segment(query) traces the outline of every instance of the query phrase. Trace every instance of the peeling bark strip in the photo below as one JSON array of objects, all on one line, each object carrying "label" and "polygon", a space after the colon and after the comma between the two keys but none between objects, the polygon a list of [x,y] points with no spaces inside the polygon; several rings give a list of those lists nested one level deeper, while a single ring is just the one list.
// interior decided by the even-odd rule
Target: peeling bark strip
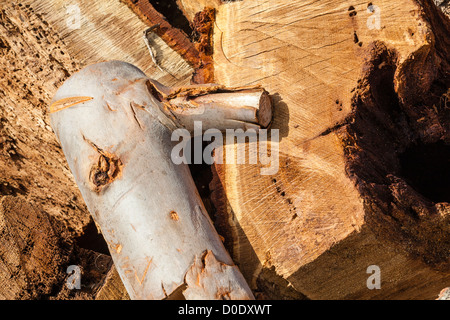
[{"label": "peeling bark strip", "polygon": [[51,104],[50,108],[50,113],[57,112],[64,109],[74,106],[81,103],[86,102],[93,99],[92,97],[71,97],[69,98],[65,98],[55,102]]},{"label": "peeling bark strip", "polygon": [[189,300],[198,300],[205,296],[205,292],[206,290],[209,297],[219,300],[248,300],[248,296],[246,292],[234,282],[230,282],[228,279],[238,277],[245,281],[238,268],[233,265],[227,265],[218,261],[211,251],[207,251],[201,255],[196,257],[194,263],[186,274],[185,280],[186,288],[183,295]]},{"label": "peeling bark strip", "polygon": [[137,15],[146,23],[150,26],[160,25],[153,30],[161,39],[167,43],[167,45],[177,52],[193,67],[197,67],[200,58],[198,50],[194,46],[185,33],[178,29],[171,26],[169,22],[152,6],[148,0],[120,0],[124,3]]},{"label": "peeling bark strip", "polygon": [[214,21],[215,10],[212,8],[206,8],[202,11],[196,14],[192,23],[193,28],[196,38],[193,44],[184,32],[170,25],[166,18],[153,7],[148,0],[121,0],[125,3],[145,22],[152,27],[154,32],[170,47],[181,55],[195,70],[191,81],[196,84],[209,83],[214,83],[213,47],[212,36]]},{"label": "peeling bark strip", "polygon": [[[66,97],[92,96],[84,108],[66,108],[51,114],[51,124],[61,144],[75,180],[94,219],[101,229],[118,272],[131,299],[168,299],[179,297],[181,290],[187,299],[253,299],[253,294],[224,247],[204,207],[186,164],[176,165],[171,159],[172,131],[178,128],[191,128],[194,120],[201,120],[205,129],[212,128],[221,130],[252,127],[256,129],[269,124],[272,117],[272,104],[267,92],[259,87],[243,87],[231,89],[215,84],[177,88],[170,88],[148,78],[141,70],[125,62],[113,61],[88,66],[68,79],[59,89],[53,101],[60,101]],[[114,106],[114,111],[104,105]]]}]

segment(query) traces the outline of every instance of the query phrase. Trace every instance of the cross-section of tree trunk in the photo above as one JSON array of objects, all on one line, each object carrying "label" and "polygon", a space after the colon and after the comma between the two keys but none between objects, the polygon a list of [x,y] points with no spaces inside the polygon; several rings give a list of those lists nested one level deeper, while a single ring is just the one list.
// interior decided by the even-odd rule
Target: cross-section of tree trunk
[{"label": "cross-section of tree trunk", "polygon": [[[444,283],[450,281],[449,168],[450,149],[448,96],[449,80],[449,20],[429,1],[330,2],[326,1],[245,1],[210,3],[216,10],[214,34],[214,66],[216,82],[228,85],[261,85],[274,94],[275,104],[273,129],[280,129],[279,172],[270,176],[260,175],[261,165],[215,165],[216,175],[212,184],[219,228],[242,271],[255,290],[270,282],[279,287],[290,287],[312,299],[367,298],[435,298]],[[379,266],[382,288],[370,290],[371,270],[372,265]],[[198,10],[194,1],[179,0],[188,16],[192,16],[191,8]],[[280,278],[266,278],[267,270],[273,270]]]}]

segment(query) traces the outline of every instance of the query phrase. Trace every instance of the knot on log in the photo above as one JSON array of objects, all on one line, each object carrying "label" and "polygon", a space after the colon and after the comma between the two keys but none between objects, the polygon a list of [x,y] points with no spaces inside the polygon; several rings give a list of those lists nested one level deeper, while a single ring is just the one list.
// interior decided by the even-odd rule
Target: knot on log
[{"label": "knot on log", "polygon": [[115,155],[105,151],[100,148],[94,143],[83,136],[84,140],[94,148],[99,154],[98,160],[94,164],[91,168],[89,176],[89,181],[91,181],[93,185],[93,190],[99,194],[105,187],[111,183],[121,175],[123,165],[120,159]]},{"label": "knot on log", "polygon": [[115,180],[120,174],[122,165],[121,161],[117,157],[113,156],[112,157],[101,154],[98,159],[98,161],[91,169],[90,176],[90,180],[95,186],[96,192],[100,192],[103,187],[108,184]]}]

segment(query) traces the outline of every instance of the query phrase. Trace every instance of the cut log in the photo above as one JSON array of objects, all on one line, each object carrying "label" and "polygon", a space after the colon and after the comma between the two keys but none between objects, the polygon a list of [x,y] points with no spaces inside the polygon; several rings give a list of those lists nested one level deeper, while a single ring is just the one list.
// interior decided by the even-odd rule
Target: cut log
[{"label": "cut log", "polygon": [[[326,1],[246,1],[207,3],[216,9],[213,58],[216,82],[231,86],[262,85],[275,96],[273,129],[279,129],[281,140],[276,146],[280,152],[279,171],[271,176],[260,175],[261,165],[216,164],[212,188],[219,232],[225,236],[228,248],[254,290],[267,280],[279,285],[286,281],[298,292],[312,299],[372,298],[411,299],[434,299],[444,283],[450,281],[449,172],[449,47],[449,20],[429,1],[330,2]],[[372,264],[381,269],[381,290],[370,290],[367,285]],[[198,9],[197,1],[179,0],[187,16],[191,18]],[[264,279],[268,269],[274,269],[280,281]]]},{"label": "cut log", "polygon": [[131,299],[162,299],[170,296],[180,288],[187,299],[253,299],[253,295],[242,275],[229,256],[212,224],[194,184],[186,163],[177,163],[173,154],[175,130],[195,134],[195,121],[201,123],[204,129],[220,130],[253,128],[258,129],[261,124],[267,126],[272,118],[272,105],[267,93],[261,88],[239,88],[229,89],[219,85],[203,85],[170,89],[149,78],[135,66],[121,61],[110,61],[89,66],[70,77],[58,90],[50,107],[52,127],[60,142],[78,186],[95,221],[99,224],[121,278]]}]

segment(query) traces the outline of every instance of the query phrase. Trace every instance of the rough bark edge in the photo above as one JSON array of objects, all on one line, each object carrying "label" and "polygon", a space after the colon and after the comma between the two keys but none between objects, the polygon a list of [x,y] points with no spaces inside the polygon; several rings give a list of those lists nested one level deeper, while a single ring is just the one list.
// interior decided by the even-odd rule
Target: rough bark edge
[{"label": "rough bark edge", "polygon": [[215,9],[211,8],[205,8],[203,11],[196,13],[192,24],[195,33],[197,34],[198,38],[194,44],[199,53],[200,57],[199,61],[192,78],[192,83],[213,83],[214,81],[213,42],[213,29],[215,18]]},{"label": "rough bark edge", "polygon": [[[183,295],[190,300],[202,299],[205,295],[205,291],[209,299],[224,300],[244,300],[253,299],[253,297],[248,295],[248,292],[244,290],[239,283],[227,282],[223,279],[241,278],[244,280],[237,266],[225,264],[217,260],[213,252],[208,250],[201,257],[197,256],[192,265],[185,275],[185,283],[186,287],[183,292]],[[234,274],[229,276],[223,276],[223,274]]]},{"label": "rough bark edge", "polygon": [[171,48],[176,52],[188,63],[195,69],[191,82],[198,84],[214,82],[213,46],[212,39],[213,28],[215,17],[215,9],[211,8],[206,8],[202,11],[196,14],[192,23],[194,34],[197,40],[192,43],[183,31],[173,27],[147,0],[120,0],[125,4],[144,22],[151,27],[155,27],[154,32]]},{"label": "rough bark edge", "polygon": [[160,13],[156,11],[149,1],[143,0],[120,0],[125,4],[144,22],[151,27],[157,25],[158,27],[154,29],[154,32],[171,48],[182,56],[184,60],[194,67],[198,66],[199,57],[199,53],[183,31],[173,27],[170,24]]},{"label": "rough bark edge", "polygon": [[[232,220],[234,215],[232,209],[228,203],[225,186],[219,178],[225,176],[226,166],[213,165],[213,179],[210,183],[212,203],[216,210],[215,224],[220,234],[224,236],[224,244],[235,260],[238,253],[235,246],[237,237],[241,236],[234,226],[230,226]],[[367,200],[371,195],[366,193],[365,211],[370,212],[369,223],[381,237],[391,235],[391,243],[397,248],[405,249],[414,256],[432,264],[434,267],[438,267],[439,262],[430,260],[433,254],[427,253],[427,248],[422,248],[419,253],[412,250],[411,235],[405,236],[401,226],[397,225],[395,229],[381,230],[377,225],[388,225],[394,221],[392,218],[386,216],[389,214],[384,211],[382,215],[375,214],[374,204]],[[442,13],[434,9],[432,4],[426,3],[422,0],[418,0],[419,5],[424,7],[420,17],[429,23],[431,28],[428,28],[436,33],[429,35],[430,40],[437,40],[427,49],[426,47],[422,48],[426,53],[421,57],[420,62],[430,55],[439,55],[441,59],[449,56],[446,52],[450,46],[448,36],[444,36],[449,34],[448,21]],[[354,108],[353,113],[348,116],[345,121],[326,131],[321,135],[326,135],[333,132],[337,133],[343,143],[343,147],[346,151],[347,163],[346,172],[360,189],[363,185],[362,181],[355,176],[354,172],[355,168],[350,164],[351,160],[348,152],[355,146],[353,141],[348,138],[352,135],[348,132],[355,128],[352,125],[357,117],[356,109],[357,105],[353,103]],[[427,229],[430,228],[434,223],[438,223],[437,228],[442,235],[442,226],[448,225],[448,220],[445,219],[445,204],[437,208],[440,214],[435,216],[428,221],[416,227],[415,232],[420,233],[420,228],[426,224]],[[262,295],[258,291],[261,286],[260,282],[264,272],[260,272],[256,278],[257,288],[255,282],[247,278],[253,289],[257,298],[266,295],[267,290],[263,289]],[[395,51],[387,50],[392,57],[384,57],[383,59],[392,60],[391,66],[397,64]],[[449,258],[443,249],[438,247],[434,249],[442,252],[438,257],[441,262]],[[414,56],[411,56],[407,62],[417,66],[419,65],[419,61],[414,61]],[[439,237],[435,236],[433,241],[435,245],[439,246]],[[355,92],[353,102],[357,101],[359,93]],[[358,83],[358,87],[365,80],[363,75]],[[406,190],[400,184],[396,190]],[[429,88],[422,92],[430,94]],[[376,192],[372,186],[369,186],[369,190]],[[363,173],[364,167],[362,165],[359,172]],[[382,63],[382,59],[377,63],[377,67]],[[373,219],[378,215],[378,220]],[[396,232],[400,237],[395,237]],[[382,46],[385,44],[379,43],[378,45]],[[433,233],[433,231],[429,229],[428,232]],[[262,271],[267,270],[263,266]],[[437,99],[442,98],[438,95]],[[401,244],[396,242],[400,240]],[[364,160],[359,163],[363,164]],[[420,54],[420,50],[416,53]],[[401,184],[401,181],[396,181]]]}]

